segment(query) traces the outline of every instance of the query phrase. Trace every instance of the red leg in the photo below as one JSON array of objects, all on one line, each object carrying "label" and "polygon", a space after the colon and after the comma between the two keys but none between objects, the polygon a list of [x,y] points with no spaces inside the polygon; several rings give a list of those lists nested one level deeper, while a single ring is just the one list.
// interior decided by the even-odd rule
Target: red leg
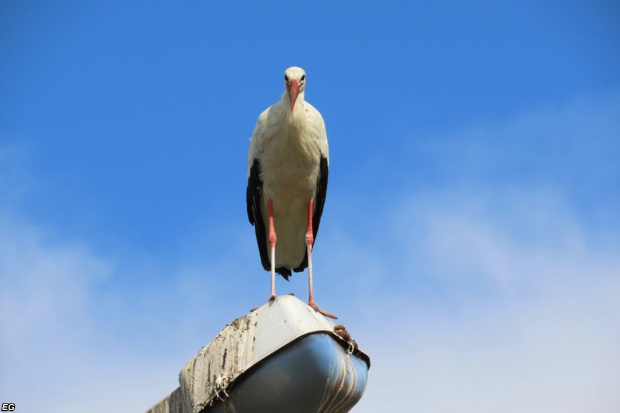
[{"label": "red leg", "polygon": [[269,241],[271,252],[271,291],[270,296],[268,301],[272,301],[276,298],[275,291],[275,249],[277,238],[275,231],[273,212],[273,203],[272,199],[268,199],[269,217]]},{"label": "red leg", "polygon": [[314,241],[313,227],[312,223],[313,209],[313,200],[311,199],[308,204],[308,217],[307,222],[306,241],[308,261],[309,292],[309,300],[308,305],[320,313],[330,318],[337,319],[336,316],[322,310],[318,307],[314,301],[313,292],[313,282],[312,259],[312,252]]},{"label": "red leg", "polygon": [[[271,251],[271,289],[269,298],[267,303],[276,299],[275,290],[275,247],[277,239],[274,226],[273,211],[273,204],[272,199],[268,199],[269,223],[269,234],[268,238]],[[252,308],[251,311],[254,311],[260,307]]]}]

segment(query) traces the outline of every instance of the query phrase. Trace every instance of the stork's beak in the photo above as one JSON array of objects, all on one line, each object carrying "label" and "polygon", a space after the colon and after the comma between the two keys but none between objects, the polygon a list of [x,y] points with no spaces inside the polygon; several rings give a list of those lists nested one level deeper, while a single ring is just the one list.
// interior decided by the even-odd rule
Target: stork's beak
[{"label": "stork's beak", "polygon": [[292,80],[289,85],[289,90],[288,88],[289,93],[290,103],[290,109],[292,113],[294,108],[294,107],[298,94],[300,90],[300,87],[297,81],[293,80]]}]

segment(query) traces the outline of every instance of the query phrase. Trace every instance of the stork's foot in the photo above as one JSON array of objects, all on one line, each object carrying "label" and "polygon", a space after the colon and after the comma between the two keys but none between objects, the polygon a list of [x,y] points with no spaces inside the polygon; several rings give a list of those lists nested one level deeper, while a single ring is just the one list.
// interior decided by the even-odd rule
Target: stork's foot
[{"label": "stork's foot", "polygon": [[[271,294],[269,298],[266,304],[267,304],[272,301],[274,301],[276,298],[275,294]],[[253,308],[249,311],[253,312],[263,306],[260,306],[258,307]]]},{"label": "stork's foot", "polygon": [[334,315],[322,310],[312,301],[307,304],[314,309],[316,311],[322,314],[327,317],[334,319],[337,319],[338,317]]}]

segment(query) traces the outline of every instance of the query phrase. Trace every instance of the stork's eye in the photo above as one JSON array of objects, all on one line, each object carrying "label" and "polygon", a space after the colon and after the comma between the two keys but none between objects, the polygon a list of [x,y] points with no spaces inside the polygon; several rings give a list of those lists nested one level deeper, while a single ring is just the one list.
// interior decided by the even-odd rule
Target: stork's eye
[{"label": "stork's eye", "polygon": [[284,77],[286,82],[290,81],[289,80],[287,74],[286,76],[286,73]]},{"label": "stork's eye", "polygon": [[305,74],[303,75],[302,76],[300,79],[302,81],[306,80],[305,79]]}]

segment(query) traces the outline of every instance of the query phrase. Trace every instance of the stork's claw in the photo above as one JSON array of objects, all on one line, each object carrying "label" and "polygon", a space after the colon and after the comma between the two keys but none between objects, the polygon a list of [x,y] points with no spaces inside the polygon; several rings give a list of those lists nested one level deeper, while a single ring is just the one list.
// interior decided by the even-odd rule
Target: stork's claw
[{"label": "stork's claw", "polygon": [[[276,298],[275,294],[271,294],[269,298],[266,304],[267,304],[272,301],[274,301]],[[249,311],[253,312],[263,306],[260,306],[258,307],[253,308]]]},{"label": "stork's claw", "polygon": [[327,317],[334,319],[338,319],[338,317],[325,311],[320,309],[314,302],[311,302],[307,304],[314,309],[316,311],[322,314]]}]

